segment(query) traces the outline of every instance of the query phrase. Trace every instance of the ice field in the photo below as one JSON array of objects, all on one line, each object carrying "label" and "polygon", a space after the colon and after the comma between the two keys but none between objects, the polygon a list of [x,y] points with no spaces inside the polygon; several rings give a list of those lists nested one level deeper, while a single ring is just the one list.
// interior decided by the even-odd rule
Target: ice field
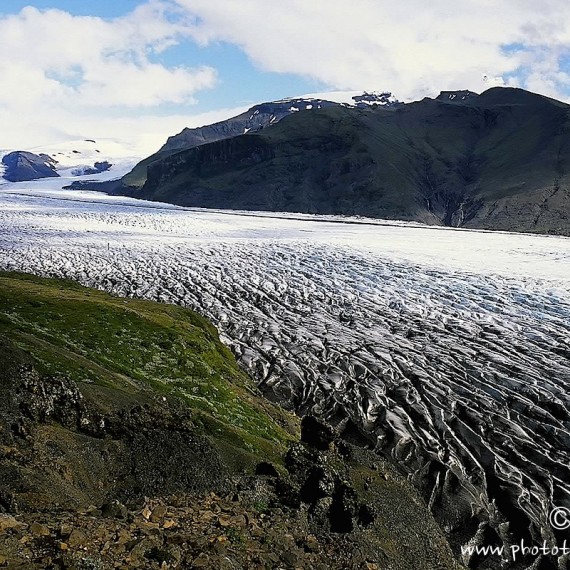
[{"label": "ice field", "polygon": [[417,224],[303,215],[237,213],[188,209],[89,192],[59,190],[57,181],[9,184],[0,187],[0,268],[68,278],[121,295],[142,297],[185,305],[205,314],[217,325],[222,337],[267,395],[302,414],[314,410],[324,415],[350,438],[356,438],[395,458],[420,489],[444,528],[451,533],[475,513],[477,520],[487,521],[501,541],[509,543],[509,532],[551,542],[556,539],[547,519],[552,506],[570,506],[570,238],[424,227]]}]

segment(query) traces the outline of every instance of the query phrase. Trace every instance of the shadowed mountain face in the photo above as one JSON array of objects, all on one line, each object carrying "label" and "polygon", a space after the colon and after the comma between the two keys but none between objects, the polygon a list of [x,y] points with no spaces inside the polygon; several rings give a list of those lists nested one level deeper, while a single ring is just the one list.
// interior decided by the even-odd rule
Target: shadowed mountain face
[{"label": "shadowed mountain face", "polygon": [[394,219],[415,220],[436,225],[564,234],[570,234],[569,210],[570,106],[520,89],[493,88],[478,96],[470,92],[445,92],[437,98],[391,107],[348,108],[337,106],[294,113],[256,134],[233,136],[154,159],[147,164],[146,183],[140,188],[125,178],[120,192],[142,198],[198,207],[357,215]]},{"label": "shadowed mountain face", "polygon": [[[176,135],[169,137],[166,143],[154,154],[140,162],[122,180],[124,186],[141,187],[146,181],[148,167],[154,162],[165,158],[178,152],[206,144],[242,135],[255,133],[266,127],[273,125],[289,115],[303,111],[307,111],[335,107],[345,107],[349,105],[321,99],[309,98],[293,98],[278,101],[261,103],[252,107],[240,115],[210,125],[194,128],[186,128]],[[365,108],[373,106],[391,107],[401,105],[389,92],[381,93],[365,93],[353,97],[353,106],[357,108]]]},{"label": "shadowed mountain face", "polygon": [[41,154],[37,155],[29,152],[19,151],[15,151],[6,155],[1,159],[5,169],[3,177],[10,182],[15,182],[26,181],[49,177],[58,177],[59,175],[55,169],[56,161],[46,154]]}]

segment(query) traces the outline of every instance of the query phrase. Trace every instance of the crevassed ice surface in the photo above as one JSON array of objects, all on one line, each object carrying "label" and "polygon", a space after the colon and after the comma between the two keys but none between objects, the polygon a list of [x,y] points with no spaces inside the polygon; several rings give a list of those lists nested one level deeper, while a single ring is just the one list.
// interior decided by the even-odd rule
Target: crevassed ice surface
[{"label": "crevassed ice surface", "polygon": [[256,215],[186,209],[86,192],[61,191],[44,183],[5,185],[0,194],[0,268],[66,277],[119,294],[161,300],[191,307],[211,318],[242,364],[251,372],[265,392],[301,413],[317,412],[329,418],[350,437],[358,432],[381,452],[392,456],[416,483],[445,529],[465,541],[477,533],[477,525],[465,527],[467,520],[486,521],[505,545],[521,535],[553,544],[557,539],[547,519],[552,506],[570,506],[570,238],[427,228],[412,224],[290,215]]}]

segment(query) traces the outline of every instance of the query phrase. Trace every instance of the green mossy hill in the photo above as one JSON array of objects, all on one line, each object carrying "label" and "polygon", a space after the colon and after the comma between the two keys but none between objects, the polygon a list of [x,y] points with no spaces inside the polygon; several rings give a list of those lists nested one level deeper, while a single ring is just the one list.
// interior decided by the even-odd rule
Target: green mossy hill
[{"label": "green mossy hill", "polygon": [[241,371],[211,324],[194,312],[171,305],[118,298],[68,282],[0,272],[0,566],[9,568],[54,569],[274,568],[407,570],[415,564],[426,570],[459,568],[439,527],[411,485],[373,453],[342,442],[332,428],[311,417],[300,421],[261,398],[251,380]]},{"label": "green mossy hill", "polygon": [[172,305],[118,298],[65,281],[44,279],[25,275],[0,274],[0,335],[31,356],[34,368],[42,378],[66,379],[76,384],[84,400],[100,415],[112,414],[128,406],[149,404],[161,398],[187,406],[193,421],[221,450],[235,456],[237,462],[255,462],[258,457],[279,457],[297,431],[293,417],[259,397],[252,381],[238,366],[231,353],[220,341],[216,330],[207,320],[192,311]]}]

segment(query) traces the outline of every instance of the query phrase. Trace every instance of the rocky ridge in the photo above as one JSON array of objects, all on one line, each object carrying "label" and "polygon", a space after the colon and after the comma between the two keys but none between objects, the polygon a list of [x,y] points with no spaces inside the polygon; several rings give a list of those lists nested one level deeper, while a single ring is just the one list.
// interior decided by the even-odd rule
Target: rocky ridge
[{"label": "rocky ridge", "polygon": [[1,160],[4,167],[3,178],[11,182],[28,181],[42,178],[57,177],[60,175],[56,172],[56,167],[57,161],[47,154],[35,154],[30,152],[20,151],[15,151],[4,155]]},{"label": "rocky ridge", "polygon": [[[0,563],[25,564],[31,569],[178,568],[245,569],[282,568],[378,570],[384,568],[409,568],[420,562],[422,568],[461,568],[450,557],[448,547],[432,521],[423,521],[421,538],[416,529],[404,527],[401,519],[415,521],[422,506],[418,497],[409,504],[400,498],[410,491],[393,469],[376,457],[341,441],[337,449],[332,441],[325,446],[314,441],[316,430],[326,431],[328,427],[309,417],[305,422],[305,440],[292,446],[286,457],[286,469],[280,473],[271,463],[259,463],[254,475],[234,479],[226,493],[182,494],[132,500],[125,504],[115,499],[73,511],[0,513]],[[414,546],[421,544],[420,553]]]},{"label": "rocky ridge", "polygon": [[276,124],[284,118],[302,111],[310,111],[329,108],[340,107],[368,108],[377,106],[386,107],[395,107],[402,104],[390,92],[365,92],[353,96],[350,103],[343,103],[318,97],[307,97],[289,98],[271,102],[267,102],[256,105],[239,115],[213,124],[195,128],[185,128],[179,133],[168,138],[165,144],[154,154],[146,158],[135,166],[132,171],[123,177],[121,181],[121,186],[134,188],[141,188],[147,180],[147,169],[153,163],[181,151],[242,135],[253,134],[265,128]]}]

